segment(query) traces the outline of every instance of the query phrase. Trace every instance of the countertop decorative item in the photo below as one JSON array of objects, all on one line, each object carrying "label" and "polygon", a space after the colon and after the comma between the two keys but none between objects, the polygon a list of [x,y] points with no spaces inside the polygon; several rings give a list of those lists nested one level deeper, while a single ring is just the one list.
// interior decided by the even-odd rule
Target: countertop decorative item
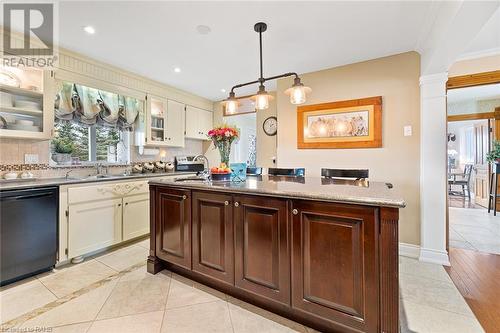
[{"label": "countertop decorative item", "polygon": [[342,149],[349,148],[378,148],[382,147],[382,96],[366,98],[311,105],[301,106],[297,107],[297,147],[300,149],[321,148],[325,149],[338,148]]},{"label": "countertop decorative item", "polygon": [[54,149],[54,153],[52,155],[52,160],[56,162],[56,163],[60,165],[65,164],[71,164],[71,155],[74,151],[74,147],[73,143],[69,139],[63,138],[56,138],[52,140],[52,144]]},{"label": "countertop decorative item", "polygon": [[232,114],[236,113],[239,105],[240,105],[239,101],[235,96],[234,89],[254,84],[259,84],[258,92],[250,98],[255,101],[255,110],[266,110],[269,106],[269,102],[273,97],[265,89],[264,83],[267,81],[287,77],[294,76],[294,84],[284,93],[290,96],[290,102],[293,104],[303,104],[306,100],[306,94],[311,92],[310,88],[303,85],[300,78],[297,73],[291,72],[266,78],[264,78],[263,73],[262,38],[262,33],[267,30],[267,24],[263,22],[259,22],[254,25],[254,31],[259,34],[260,68],[260,76],[257,80],[233,86],[231,90],[228,98],[224,101],[223,105],[225,109],[223,113]]},{"label": "countertop decorative item", "polygon": [[142,167],[143,167],[143,173],[149,173],[153,172],[155,167],[153,163],[151,162],[145,162]]},{"label": "countertop decorative item", "polygon": [[263,125],[263,129],[265,134],[269,136],[273,136],[277,134],[277,117],[273,116],[271,116],[264,120]]},{"label": "countertop decorative item", "polygon": [[20,177],[23,179],[30,179],[34,177],[33,173],[32,173],[29,171],[25,171],[21,173]]},{"label": "countertop decorative item", "polygon": [[231,146],[232,142],[233,142],[239,138],[240,133],[238,128],[226,125],[222,125],[213,129],[208,132],[208,137],[211,139],[215,146],[219,151],[221,158],[221,165],[227,166],[229,165],[229,161]]},{"label": "countertop decorative item", "polygon": [[164,162],[160,161],[156,161],[154,164],[154,172],[165,172],[165,166],[166,166]]},{"label": "countertop decorative item", "polygon": [[140,164],[134,164],[132,167],[132,173],[142,173],[143,169],[142,165]]},{"label": "countertop decorative item", "polygon": [[174,171],[175,166],[173,162],[167,162],[165,166],[165,170],[166,172],[170,172]]},{"label": "countertop decorative item", "polygon": [[15,172],[12,171],[4,174],[4,179],[9,180],[16,179],[18,176],[19,175]]}]

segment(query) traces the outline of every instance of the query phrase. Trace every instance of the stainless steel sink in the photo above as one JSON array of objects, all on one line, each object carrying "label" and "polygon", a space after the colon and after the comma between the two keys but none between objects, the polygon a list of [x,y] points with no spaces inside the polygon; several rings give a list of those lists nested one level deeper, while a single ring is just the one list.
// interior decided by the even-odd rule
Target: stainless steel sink
[{"label": "stainless steel sink", "polygon": [[86,180],[95,180],[99,179],[114,178],[118,176],[110,175],[98,174],[100,175],[96,175],[84,177],[81,179]]}]

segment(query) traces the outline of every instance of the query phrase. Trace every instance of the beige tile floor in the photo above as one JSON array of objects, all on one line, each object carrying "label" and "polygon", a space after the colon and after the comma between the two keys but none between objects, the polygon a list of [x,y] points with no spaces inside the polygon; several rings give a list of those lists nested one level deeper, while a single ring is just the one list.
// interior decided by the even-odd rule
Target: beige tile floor
[{"label": "beige tile floor", "polygon": [[[4,328],[24,329],[31,328],[52,328],[52,332],[63,333],[138,332],[174,333],[219,332],[237,333],[252,332],[297,332],[310,333],[314,330],[241,301],[165,270],[156,275],[146,273],[145,258],[148,244],[147,239],[102,255],[89,258],[83,263],[68,266],[0,289],[0,318]],[[402,332],[455,332],[482,332],[480,325],[444,270],[441,266],[421,263],[413,259],[400,257],[400,273],[401,320]]]},{"label": "beige tile floor", "polygon": [[500,254],[500,215],[494,216],[492,213],[488,214],[486,209],[477,209],[457,208],[449,207],[450,237],[450,246],[453,247],[495,254]]}]

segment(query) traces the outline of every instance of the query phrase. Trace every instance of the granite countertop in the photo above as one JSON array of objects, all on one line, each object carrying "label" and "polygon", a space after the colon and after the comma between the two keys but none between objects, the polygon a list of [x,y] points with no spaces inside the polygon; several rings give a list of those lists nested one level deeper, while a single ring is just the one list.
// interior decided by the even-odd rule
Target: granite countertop
[{"label": "granite countertop", "polygon": [[109,175],[104,178],[94,178],[91,176],[87,178],[69,177],[67,180],[65,177],[53,178],[40,178],[29,180],[0,180],[0,190],[7,190],[24,189],[49,186],[54,186],[85,183],[104,182],[126,180],[136,180],[144,178],[162,177],[169,176],[183,176],[192,175],[194,172],[186,172],[181,172],[156,173],[138,174],[132,174],[128,176],[120,175]]},{"label": "granite countertop", "polygon": [[162,185],[172,187],[207,190],[236,193],[257,194],[290,198],[298,198],[302,199],[361,204],[374,206],[378,206],[402,208],[406,206],[405,201],[395,188],[390,184],[381,182],[374,182],[363,180],[359,181],[353,180],[336,180],[317,177],[293,177],[271,176],[263,175],[265,176],[248,176],[245,182],[227,182],[215,181],[183,180],[187,177],[174,177],[167,179],[153,179],[148,183],[156,185]]}]

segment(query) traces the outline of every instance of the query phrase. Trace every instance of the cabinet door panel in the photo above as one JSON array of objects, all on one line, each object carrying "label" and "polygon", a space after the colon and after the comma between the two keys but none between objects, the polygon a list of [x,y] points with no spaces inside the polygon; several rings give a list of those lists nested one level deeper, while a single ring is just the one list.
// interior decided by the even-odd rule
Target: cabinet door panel
[{"label": "cabinet door panel", "polygon": [[186,124],[185,115],[185,105],[181,103],[170,100],[168,100],[167,105],[167,116],[166,123],[167,121],[166,129],[167,127],[166,134],[167,139],[166,142],[169,146],[184,147],[184,142],[185,122]]},{"label": "cabinet door panel", "polygon": [[186,268],[191,269],[191,204],[190,191],[159,188],[156,194],[157,209],[156,213],[156,253],[158,257],[162,259]]},{"label": "cabinet door panel", "polygon": [[233,213],[231,204],[232,196],[226,195],[203,192],[193,192],[193,199],[192,224],[193,230],[192,234],[193,256],[193,270],[212,277],[232,285],[234,284],[234,265],[233,260],[234,256],[233,245]]},{"label": "cabinet door panel", "polygon": [[123,198],[124,203],[123,210],[123,240],[128,240],[149,233],[149,194],[144,194],[140,195],[136,195]]},{"label": "cabinet door panel", "polygon": [[351,206],[301,201],[294,201],[293,206],[299,213],[293,217],[292,236],[292,306],[357,328],[362,331],[372,332],[377,330],[378,322],[378,285],[377,246],[378,214],[376,208]]},{"label": "cabinet door panel", "polygon": [[68,255],[70,259],[120,242],[122,234],[122,198],[118,199],[111,199],[99,201],[75,204],[69,206],[68,231]]},{"label": "cabinet door panel", "polygon": [[185,117],[185,124],[186,132],[185,136],[189,138],[197,139],[200,136],[199,131],[199,122],[198,109],[190,106],[186,106]]},{"label": "cabinet door panel", "polygon": [[287,204],[285,200],[271,198],[248,196],[235,196],[234,201],[239,204],[234,208],[235,222],[235,285],[240,288],[288,304],[289,302],[290,270],[287,223]]}]

